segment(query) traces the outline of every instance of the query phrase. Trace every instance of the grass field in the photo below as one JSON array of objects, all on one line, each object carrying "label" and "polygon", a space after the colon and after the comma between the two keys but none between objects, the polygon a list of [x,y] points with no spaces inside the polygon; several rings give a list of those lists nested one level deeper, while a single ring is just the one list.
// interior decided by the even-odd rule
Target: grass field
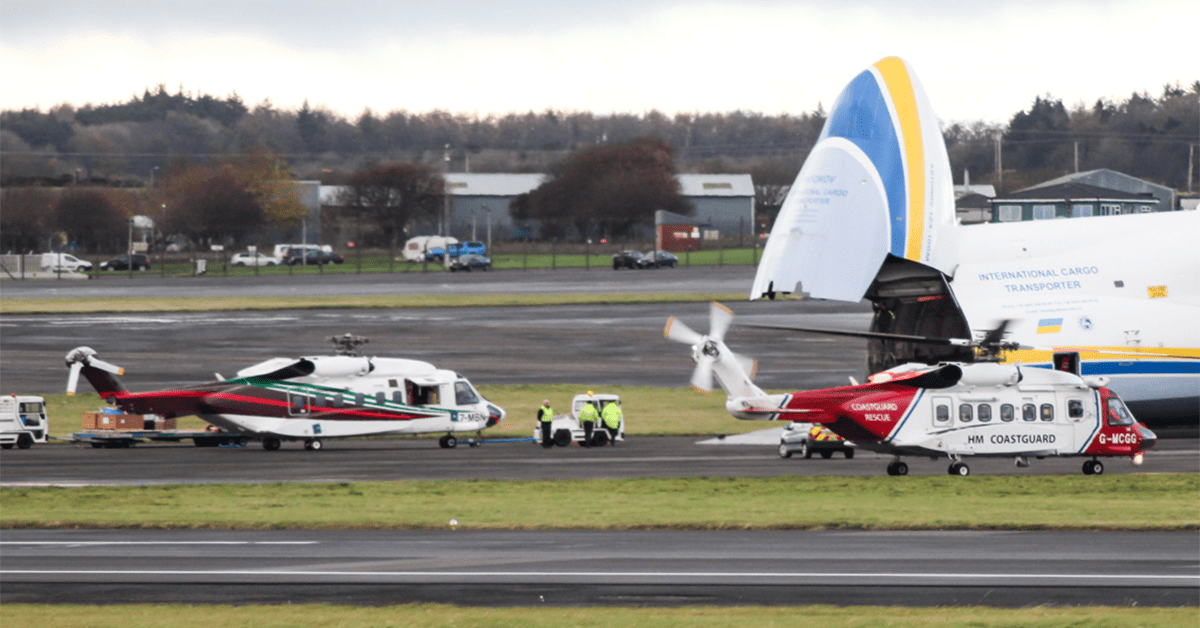
[{"label": "grass field", "polygon": [[124,487],[0,487],[0,528],[440,529],[453,517],[463,529],[711,529],[1020,530],[1200,530],[1200,479],[1194,473],[1108,476],[1005,476],[964,479],[949,476],[889,477],[645,478],[641,479],[542,481],[434,481],[180,485]]},{"label": "grass field", "polygon": [[1014,609],[979,607],[932,609],[897,607],[844,607],[822,606],[790,607],[562,608],[548,607],[482,608],[427,604],[372,607],[317,605],[247,606],[121,605],[103,606],[6,604],[0,607],[0,623],[7,628],[62,628],[84,626],[95,628],[172,628],[186,626],[220,626],[228,628],[279,628],[303,626],[317,628],[358,628],[377,627],[416,628],[450,626],[557,628],[563,626],[631,628],[820,626],[824,628],[1006,628],[1036,626],[1046,628],[1193,628],[1200,623],[1200,610],[1192,608],[1041,607]]}]

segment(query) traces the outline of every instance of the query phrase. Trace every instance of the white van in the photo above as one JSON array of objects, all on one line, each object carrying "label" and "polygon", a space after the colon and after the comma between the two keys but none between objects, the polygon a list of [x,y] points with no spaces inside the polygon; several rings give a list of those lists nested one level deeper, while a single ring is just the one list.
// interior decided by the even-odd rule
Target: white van
[{"label": "white van", "polygon": [[316,250],[328,253],[332,253],[332,247],[329,245],[307,244],[276,244],[274,247],[273,256],[282,259],[290,248],[300,248],[310,250]]},{"label": "white van", "polygon": [[70,254],[64,253],[44,253],[41,257],[41,269],[50,272],[90,272],[93,268],[93,264],[85,260],[81,260]]},{"label": "white van", "polygon": [[444,250],[448,244],[457,244],[458,240],[454,237],[440,236],[418,236],[410,239],[406,242],[403,251],[403,259],[409,262],[420,263],[425,261],[427,252],[434,249],[440,249]]},{"label": "white van", "polygon": [[0,448],[10,449],[15,445],[21,449],[28,449],[35,443],[47,443],[48,427],[44,398],[39,396],[28,396],[8,395],[0,398]]}]

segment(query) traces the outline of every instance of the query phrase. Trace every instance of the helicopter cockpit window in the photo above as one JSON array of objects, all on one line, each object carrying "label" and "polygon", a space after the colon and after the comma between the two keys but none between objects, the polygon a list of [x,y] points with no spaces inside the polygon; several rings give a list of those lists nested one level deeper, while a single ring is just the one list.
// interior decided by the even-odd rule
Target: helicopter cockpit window
[{"label": "helicopter cockpit window", "polygon": [[1000,408],[1000,420],[1003,422],[1012,422],[1015,417],[1015,407],[1011,404],[1002,404]]},{"label": "helicopter cockpit window", "polygon": [[979,422],[990,422],[992,418],[992,407],[988,404],[980,404],[977,413]]},{"label": "helicopter cockpit window", "polygon": [[971,422],[973,418],[973,407],[969,404],[961,404],[959,408],[959,421],[964,423]]},{"label": "helicopter cockpit window", "polygon": [[456,404],[460,406],[479,404],[480,400],[478,395],[468,382],[464,380],[458,380],[454,386]]},{"label": "helicopter cockpit window", "polygon": [[1052,422],[1054,419],[1054,408],[1052,404],[1042,404],[1040,408],[1040,417],[1042,421],[1048,422]]},{"label": "helicopter cockpit window", "polygon": [[1114,426],[1124,426],[1133,425],[1136,421],[1125,405],[1118,397],[1110,397],[1107,402],[1109,410],[1108,417],[1108,424]]}]

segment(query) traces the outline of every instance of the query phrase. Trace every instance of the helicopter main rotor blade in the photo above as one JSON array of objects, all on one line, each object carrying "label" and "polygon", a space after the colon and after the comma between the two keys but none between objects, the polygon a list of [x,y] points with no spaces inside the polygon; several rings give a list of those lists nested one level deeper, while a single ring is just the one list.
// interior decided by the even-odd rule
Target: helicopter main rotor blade
[{"label": "helicopter main rotor blade", "polygon": [[759,325],[746,325],[753,328],[800,332],[873,339],[912,342],[949,346],[972,346],[976,343],[966,339],[948,338],[937,338],[904,334],[897,334],[881,332],[870,332],[835,330],[815,328],[808,328],[791,326]]}]

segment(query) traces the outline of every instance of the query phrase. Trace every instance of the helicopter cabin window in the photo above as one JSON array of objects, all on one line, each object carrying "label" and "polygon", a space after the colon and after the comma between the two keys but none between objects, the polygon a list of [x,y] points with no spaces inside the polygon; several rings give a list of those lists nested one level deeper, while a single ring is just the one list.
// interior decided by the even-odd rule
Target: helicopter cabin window
[{"label": "helicopter cabin window", "polygon": [[464,380],[458,380],[454,385],[456,404],[460,406],[478,404],[481,400],[469,383]]},{"label": "helicopter cabin window", "polygon": [[959,407],[959,421],[965,423],[971,422],[973,418],[973,407],[969,404],[961,404]]},{"label": "helicopter cabin window", "polygon": [[412,405],[430,405],[440,403],[439,398],[439,389],[438,385],[424,386],[415,383],[411,381],[407,381],[408,398]]},{"label": "helicopter cabin window", "polygon": [[1107,403],[1109,411],[1108,416],[1108,424],[1114,426],[1127,426],[1135,424],[1134,418],[1127,408],[1119,398],[1115,397],[1109,397]]},{"label": "helicopter cabin window", "polygon": [[1054,419],[1054,409],[1052,404],[1042,404],[1040,408],[1040,417],[1042,421],[1048,422],[1052,422]]},{"label": "helicopter cabin window", "polygon": [[1023,404],[1022,411],[1022,420],[1031,422],[1036,420],[1037,416],[1037,409],[1035,405],[1031,403]]},{"label": "helicopter cabin window", "polygon": [[1011,404],[1002,404],[1000,407],[1000,420],[1003,422],[1012,422],[1015,417],[1015,407]]},{"label": "helicopter cabin window", "polygon": [[1068,414],[1069,418],[1076,419],[1082,418],[1084,415],[1084,405],[1082,400],[1076,399],[1070,399],[1068,402]]},{"label": "helicopter cabin window", "polygon": [[402,391],[397,390],[392,392],[392,402],[399,404],[404,404],[405,402],[404,395]]},{"label": "helicopter cabin window", "polygon": [[374,397],[375,403],[382,405],[386,403],[386,393],[382,392],[377,392]]},{"label": "helicopter cabin window", "polygon": [[980,404],[977,411],[979,422],[983,423],[992,421],[992,407],[988,404]]},{"label": "helicopter cabin window", "polygon": [[289,393],[288,398],[288,409],[290,415],[304,415],[308,414],[309,402],[307,396],[302,394],[293,394]]},{"label": "helicopter cabin window", "polygon": [[950,422],[950,403],[948,399],[939,399],[934,401],[934,415],[935,423],[944,424]]},{"label": "helicopter cabin window", "polygon": [[393,388],[400,388],[398,380],[394,379],[389,379],[388,382],[388,387]]},{"label": "helicopter cabin window", "polygon": [[356,393],[354,399],[354,405],[359,406],[363,406],[365,403],[365,395],[362,393]]},{"label": "helicopter cabin window", "polygon": [[343,396],[340,394],[334,394],[332,400],[332,406],[336,408],[342,408],[345,404]]}]

